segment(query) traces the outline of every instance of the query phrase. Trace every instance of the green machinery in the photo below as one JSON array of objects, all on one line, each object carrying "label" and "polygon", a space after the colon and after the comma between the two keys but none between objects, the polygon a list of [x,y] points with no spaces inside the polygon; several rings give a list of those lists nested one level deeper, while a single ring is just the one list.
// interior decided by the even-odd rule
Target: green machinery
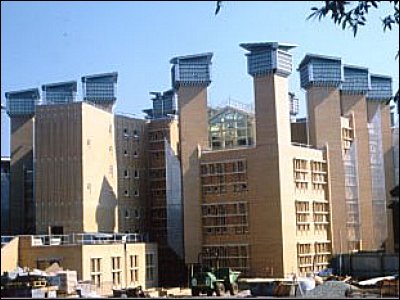
[{"label": "green machinery", "polygon": [[218,296],[222,296],[229,291],[231,295],[236,295],[238,292],[238,278],[241,272],[233,271],[231,268],[225,267],[218,268],[220,267],[213,268],[199,263],[193,265],[190,280],[190,286],[193,296],[197,296],[201,294],[206,294],[211,297],[214,293]]}]

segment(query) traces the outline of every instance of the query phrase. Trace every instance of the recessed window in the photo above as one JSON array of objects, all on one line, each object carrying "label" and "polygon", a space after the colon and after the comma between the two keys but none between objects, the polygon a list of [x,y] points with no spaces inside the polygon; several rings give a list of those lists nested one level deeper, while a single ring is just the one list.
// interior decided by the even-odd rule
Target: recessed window
[{"label": "recessed window", "polygon": [[136,197],[140,196],[139,195],[139,191],[137,190],[135,190],[134,195]]},{"label": "recessed window", "polygon": [[134,171],[134,176],[135,178],[139,178],[139,171],[137,170]]},{"label": "recessed window", "polygon": [[128,151],[127,150],[123,150],[125,151],[123,152],[126,157],[128,155]]},{"label": "recessed window", "polygon": [[124,170],[124,176],[125,178],[129,178],[129,174],[128,170]]},{"label": "recessed window", "polygon": [[125,190],[124,193],[125,196],[129,196],[129,191],[127,190]]},{"label": "recessed window", "polygon": [[138,158],[139,155],[138,155],[137,151],[134,151],[134,158]]},{"label": "recessed window", "polygon": [[125,128],[124,127],[123,132],[124,137],[128,137],[128,130],[129,129]]}]

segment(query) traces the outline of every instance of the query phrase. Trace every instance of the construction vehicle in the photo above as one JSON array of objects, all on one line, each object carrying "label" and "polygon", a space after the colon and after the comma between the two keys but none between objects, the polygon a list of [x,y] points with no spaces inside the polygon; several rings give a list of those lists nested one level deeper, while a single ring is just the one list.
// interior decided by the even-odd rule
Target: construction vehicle
[{"label": "construction vehicle", "polygon": [[214,293],[218,296],[222,296],[229,291],[231,295],[236,295],[238,292],[238,278],[241,272],[233,271],[231,268],[225,267],[218,268],[218,264],[216,268],[215,268],[201,264],[199,258],[199,263],[193,265],[191,274],[190,283],[190,287],[192,292],[192,296],[198,296],[201,294],[206,294],[211,297]]}]

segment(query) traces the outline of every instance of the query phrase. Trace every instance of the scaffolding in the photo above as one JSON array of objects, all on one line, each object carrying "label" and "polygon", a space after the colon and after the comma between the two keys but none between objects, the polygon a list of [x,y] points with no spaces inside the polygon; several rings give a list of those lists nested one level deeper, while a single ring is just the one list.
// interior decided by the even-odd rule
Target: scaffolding
[{"label": "scaffolding", "polygon": [[215,267],[229,267],[233,269],[241,272],[246,275],[250,274],[249,273],[250,267],[249,261],[250,257],[250,249],[249,244],[245,243],[230,244],[226,243],[219,244],[209,244],[203,245],[203,253],[209,254],[203,257],[205,264]]},{"label": "scaffolding", "polygon": [[381,111],[379,106],[371,121],[368,125],[369,141],[369,148],[370,162],[372,193],[373,217],[374,239],[376,245],[382,246],[387,237],[386,216],[386,200],[385,177],[382,141],[381,116]]},{"label": "scaffolding", "polygon": [[346,217],[346,230],[347,228],[346,236],[347,246],[350,251],[357,250],[361,250],[360,213],[360,205],[359,192],[358,175],[357,168],[358,170],[357,151],[357,143],[354,139],[354,131],[351,117],[342,117],[342,154],[344,167],[345,185],[345,199],[347,216]]},{"label": "scaffolding", "polygon": [[167,227],[167,237],[169,246],[173,249],[180,258],[183,258],[183,238],[182,234],[183,230],[183,207],[181,191],[181,173],[180,162],[167,140],[165,138],[165,158],[166,168],[165,172],[166,178],[166,185]]}]

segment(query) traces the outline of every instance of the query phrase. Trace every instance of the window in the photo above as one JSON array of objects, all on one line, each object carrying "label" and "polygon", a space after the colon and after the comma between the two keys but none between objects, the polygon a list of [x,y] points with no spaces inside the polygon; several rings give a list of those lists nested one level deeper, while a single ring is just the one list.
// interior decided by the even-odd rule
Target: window
[{"label": "window", "polygon": [[211,164],[209,166],[209,172],[210,174],[214,174],[215,172],[214,166],[215,165]]},{"label": "window", "polygon": [[202,165],[201,168],[201,174],[204,175],[208,173],[207,170],[208,172],[207,167],[207,165]]},{"label": "window", "polygon": [[124,137],[128,137],[128,132],[127,128],[124,128],[123,131],[123,135]]},{"label": "window", "polygon": [[137,170],[134,171],[134,176],[135,178],[139,178],[139,171]]},{"label": "window", "polygon": [[124,172],[124,176],[125,178],[129,178],[129,174],[128,170],[125,169]]},{"label": "window", "polygon": [[217,163],[216,166],[216,172],[219,173],[223,173],[224,171],[224,165],[220,163]]},{"label": "window", "polygon": [[134,158],[138,158],[139,156],[137,152],[138,151],[134,151],[134,155],[133,153]]},{"label": "window", "polygon": [[130,263],[129,267],[130,273],[130,283],[133,284],[137,283],[139,281],[139,277],[138,275],[139,271],[138,256],[139,255],[130,255]]},{"label": "window", "polygon": [[130,191],[126,190],[125,189],[124,194],[127,198],[129,196],[129,192]]},{"label": "window", "polygon": [[121,284],[121,277],[122,273],[121,264],[121,257],[113,257],[111,258],[112,262],[112,271],[113,285],[116,286],[120,286]]},{"label": "window", "polygon": [[125,156],[128,156],[128,151],[127,150],[123,150],[125,151],[123,152]]},{"label": "window", "polygon": [[297,234],[302,234],[306,231],[310,230],[310,205],[308,201],[297,201],[295,202],[296,216]]},{"label": "window", "polygon": [[203,233],[207,235],[214,235],[237,234],[247,234],[248,232],[247,207],[245,202],[239,202],[237,203],[232,203],[208,204],[204,204],[202,207]]},{"label": "window", "polygon": [[91,277],[92,283],[99,287],[100,287],[101,283],[101,278],[102,274],[101,267],[101,258],[91,258],[90,263]]},{"label": "window", "polygon": [[244,162],[242,161],[238,161],[237,165],[238,163],[238,170],[239,172],[243,172],[244,170]]},{"label": "window", "polygon": [[134,191],[134,196],[137,197],[139,196],[139,191],[137,190]]},{"label": "window", "polygon": [[154,254],[151,254],[147,253],[145,257],[146,271],[146,280],[150,281],[154,280],[155,271],[154,258]]}]

